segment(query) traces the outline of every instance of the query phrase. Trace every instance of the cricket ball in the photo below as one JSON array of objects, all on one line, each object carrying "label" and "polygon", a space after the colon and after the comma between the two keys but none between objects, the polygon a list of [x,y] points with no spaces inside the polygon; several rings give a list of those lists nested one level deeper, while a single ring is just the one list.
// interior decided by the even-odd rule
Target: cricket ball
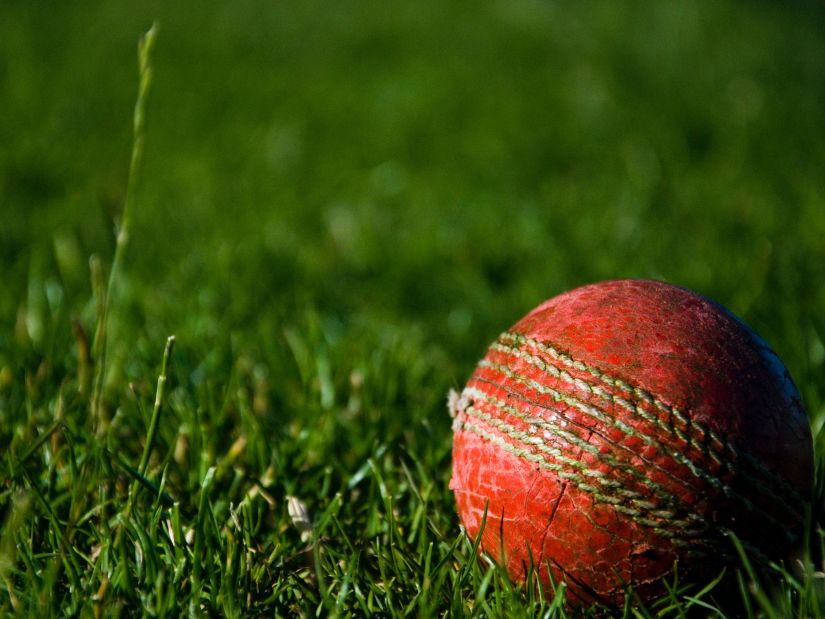
[{"label": "cricket ball", "polygon": [[733,532],[753,562],[781,559],[799,543],[813,478],[811,431],[800,396],[782,362],[761,338],[722,306],[688,290],[657,281],[619,280],[584,286],[551,299],[532,311],[492,343],[462,392],[450,394],[450,411],[454,418],[452,488],[465,532],[518,582],[533,570],[548,593],[553,583],[566,582],[569,604],[598,603],[621,605],[630,589],[643,600],[657,596],[677,570],[680,582],[713,578],[734,559]]}]

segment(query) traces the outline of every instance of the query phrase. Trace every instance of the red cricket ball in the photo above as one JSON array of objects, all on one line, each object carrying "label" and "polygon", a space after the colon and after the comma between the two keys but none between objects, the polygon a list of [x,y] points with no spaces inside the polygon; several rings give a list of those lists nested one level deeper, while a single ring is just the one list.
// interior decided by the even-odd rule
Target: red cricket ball
[{"label": "red cricket ball", "polygon": [[736,534],[753,560],[781,558],[800,541],[805,505],[810,499],[813,473],[811,432],[800,396],[782,362],[760,337],[720,305],[685,289],[656,281],[620,280],[588,285],[556,297],[537,307],[491,345],[461,394],[451,395],[450,407],[454,420],[452,488],[466,533],[474,540],[482,529],[481,546],[518,582],[533,565],[548,592],[552,580],[566,582],[571,603],[622,604],[628,585],[644,600],[659,594],[677,564],[680,580],[714,577],[733,556],[728,531]]}]

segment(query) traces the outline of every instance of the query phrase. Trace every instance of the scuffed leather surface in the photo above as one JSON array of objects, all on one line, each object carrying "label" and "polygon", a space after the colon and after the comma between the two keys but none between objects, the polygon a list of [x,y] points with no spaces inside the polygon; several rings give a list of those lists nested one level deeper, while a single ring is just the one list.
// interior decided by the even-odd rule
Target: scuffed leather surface
[{"label": "scuffed leather surface", "polygon": [[565,579],[573,599],[620,604],[627,584],[643,595],[657,593],[678,560],[680,575],[709,575],[727,560],[724,529],[734,530],[759,556],[779,558],[800,533],[802,506],[812,492],[812,452],[810,430],[801,399],[782,363],[761,339],[722,307],[691,292],[661,282],[624,280],[586,286],[551,299],[531,312],[491,347],[470,380],[456,409],[452,486],[461,520],[471,538],[479,534],[486,509],[482,546],[518,580],[533,563],[544,581]]}]

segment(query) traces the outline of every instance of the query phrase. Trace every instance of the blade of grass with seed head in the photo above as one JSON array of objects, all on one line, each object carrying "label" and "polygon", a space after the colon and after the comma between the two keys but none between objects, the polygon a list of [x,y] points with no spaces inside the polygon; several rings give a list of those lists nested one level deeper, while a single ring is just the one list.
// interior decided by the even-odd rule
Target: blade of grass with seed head
[{"label": "blade of grass with seed head", "polygon": [[144,148],[146,107],[152,81],[152,71],[151,56],[159,26],[155,23],[141,38],[138,45],[139,84],[133,117],[133,142],[124,205],[117,231],[114,254],[105,293],[98,300],[99,313],[93,345],[93,357],[95,361],[95,376],[91,404],[92,414],[99,432],[103,423],[102,394],[106,373],[106,361],[108,350],[107,340],[110,316],[114,293],[121,262],[129,240],[131,220],[135,195]]}]

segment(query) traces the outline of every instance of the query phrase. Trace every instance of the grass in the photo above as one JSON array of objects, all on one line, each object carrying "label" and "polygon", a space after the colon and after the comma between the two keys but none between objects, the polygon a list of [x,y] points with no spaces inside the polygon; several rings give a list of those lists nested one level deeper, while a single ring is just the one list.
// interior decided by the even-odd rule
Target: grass
[{"label": "grass", "polygon": [[[819,3],[592,3],[510,2],[287,4],[242,0],[231,5],[157,2],[3,3],[0,7],[0,326],[0,613],[35,616],[190,615],[363,616],[566,616],[558,601],[510,584],[461,534],[449,489],[450,429],[445,393],[462,385],[490,340],[541,300],[578,284],[616,276],[657,277],[695,289],[732,308],[766,338],[786,362],[808,406],[817,446],[817,491],[806,560],[758,577],[744,560],[737,573],[748,616],[823,616],[823,521],[825,466],[825,244],[825,13]],[[711,614],[714,592],[676,582],[672,594],[648,608],[629,604],[620,617]],[[136,75],[134,43],[157,18],[161,30],[152,54],[152,90],[148,98]],[[136,97],[146,113],[135,140],[130,122]],[[130,155],[142,148],[144,157],[130,169]]]}]

